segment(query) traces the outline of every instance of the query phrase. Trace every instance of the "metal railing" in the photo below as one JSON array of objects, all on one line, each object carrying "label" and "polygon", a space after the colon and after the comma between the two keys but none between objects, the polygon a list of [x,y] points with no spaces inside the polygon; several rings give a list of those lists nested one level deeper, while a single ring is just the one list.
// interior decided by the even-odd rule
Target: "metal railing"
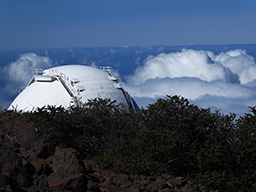
[{"label": "metal railing", "polygon": [[104,71],[105,72],[106,72],[111,76],[117,79],[117,83],[121,85],[120,86],[124,89],[127,90],[127,88],[119,76],[113,68],[109,66],[99,66],[98,68]]},{"label": "metal railing", "polygon": [[100,66],[99,69],[103,70],[103,71],[108,73],[111,76],[117,79],[117,83],[120,85],[120,89],[121,89],[128,103],[132,109],[136,111],[136,109],[134,105],[134,102],[132,98],[128,92],[127,93],[127,88],[121,79],[112,67],[108,66]]},{"label": "metal railing", "polygon": [[43,73],[43,69],[39,68],[35,68],[33,71],[33,74],[36,75],[42,75]]},{"label": "metal railing", "polygon": [[82,104],[81,103],[81,100],[82,98],[80,94],[80,91],[74,87],[74,85],[70,79],[63,73],[55,69],[52,69],[44,71],[43,75],[50,75],[56,77],[63,85],[72,98],[74,102],[78,105]]}]

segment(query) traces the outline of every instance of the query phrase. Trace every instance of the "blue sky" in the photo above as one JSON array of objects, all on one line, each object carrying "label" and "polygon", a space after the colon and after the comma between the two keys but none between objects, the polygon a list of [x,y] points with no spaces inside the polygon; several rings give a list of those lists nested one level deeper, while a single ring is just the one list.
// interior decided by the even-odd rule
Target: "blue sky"
[{"label": "blue sky", "polygon": [[256,0],[0,0],[0,49],[25,48],[45,48],[78,47],[119,46],[125,45],[132,46],[173,45],[221,44],[247,44],[256,43]]}]

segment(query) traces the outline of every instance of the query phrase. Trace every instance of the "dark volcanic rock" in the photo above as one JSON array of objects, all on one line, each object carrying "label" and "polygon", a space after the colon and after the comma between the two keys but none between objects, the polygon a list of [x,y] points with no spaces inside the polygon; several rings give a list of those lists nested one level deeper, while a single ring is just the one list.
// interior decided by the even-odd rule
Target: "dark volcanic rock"
[{"label": "dark volcanic rock", "polygon": [[84,191],[85,188],[86,190],[87,184],[87,180],[84,174],[85,170],[83,168],[80,164],[80,162],[77,158],[77,151],[71,148],[65,149],[58,147],[57,147],[54,155],[49,157],[46,161],[48,165],[52,168],[53,172],[48,176],[47,181],[49,185],[49,189],[55,191],[57,190],[62,191],[66,190],[77,191]]},{"label": "dark volcanic rock", "polygon": [[0,154],[1,154],[0,158],[0,162],[1,174],[9,176],[15,175],[15,174],[17,171],[17,167],[20,167],[22,162],[21,156],[17,153],[10,147],[5,145],[6,144],[0,143]]},{"label": "dark volcanic rock", "polygon": [[155,191],[162,192],[171,192],[173,191],[190,192],[202,191],[206,192],[211,190],[206,190],[198,185],[193,184],[188,181],[182,177],[175,177],[167,174],[163,174],[159,176],[146,176],[136,175],[116,174],[110,170],[104,170],[96,168],[93,168],[94,172],[88,175],[95,179],[101,191],[112,192],[124,191],[131,192],[148,191],[157,192]]},{"label": "dark volcanic rock", "polygon": [[34,127],[33,123],[10,123],[8,131],[4,133],[0,131],[0,192],[18,191],[22,192],[71,191],[81,192],[79,191],[99,192],[103,191],[108,192],[125,192],[154,191],[165,192],[173,191],[190,192],[201,191],[208,192],[203,186],[193,184],[182,177],[175,177],[171,175],[165,174],[158,176],[129,175],[125,174],[117,174],[110,170],[103,170],[94,165],[91,160],[80,159],[78,152],[72,148],[68,148],[56,147],[54,155],[49,152],[47,143]]}]

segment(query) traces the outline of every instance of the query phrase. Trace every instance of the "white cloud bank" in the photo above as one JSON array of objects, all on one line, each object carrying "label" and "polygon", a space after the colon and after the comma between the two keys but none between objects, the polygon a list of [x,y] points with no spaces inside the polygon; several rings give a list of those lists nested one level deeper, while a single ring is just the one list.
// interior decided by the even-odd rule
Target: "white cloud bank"
[{"label": "white cloud bank", "polygon": [[243,115],[243,113],[248,112],[248,106],[254,106],[256,103],[256,65],[255,58],[247,54],[246,51],[238,49],[216,55],[212,52],[208,51],[199,51],[188,49],[183,49],[181,52],[165,53],[160,54],[154,57],[150,56],[144,61],[143,65],[138,67],[133,74],[128,77],[126,81],[130,94],[138,101],[139,105],[145,106],[160,97],[163,97],[167,95],[180,95],[188,98],[191,102],[203,107],[208,107],[219,110],[224,113],[233,112],[239,115]]}]

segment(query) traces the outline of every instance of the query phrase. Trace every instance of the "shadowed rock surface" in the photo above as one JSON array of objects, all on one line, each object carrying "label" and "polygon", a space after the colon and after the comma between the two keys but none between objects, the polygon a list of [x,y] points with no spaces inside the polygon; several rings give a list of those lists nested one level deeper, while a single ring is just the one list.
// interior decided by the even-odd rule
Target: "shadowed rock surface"
[{"label": "shadowed rock surface", "polygon": [[182,177],[176,177],[166,174],[155,176],[131,175],[116,173],[110,170],[105,170],[101,169],[87,159],[83,159],[79,156],[79,152],[72,148],[64,148],[57,146],[54,153],[51,153],[44,138],[39,133],[32,123],[18,123],[10,122],[8,126],[8,134],[0,132],[0,192],[8,191],[34,192],[53,191],[88,191],[95,192],[99,191],[114,192],[126,192],[153,191],[166,192],[170,191],[181,192],[210,191],[200,185],[194,184]]}]

